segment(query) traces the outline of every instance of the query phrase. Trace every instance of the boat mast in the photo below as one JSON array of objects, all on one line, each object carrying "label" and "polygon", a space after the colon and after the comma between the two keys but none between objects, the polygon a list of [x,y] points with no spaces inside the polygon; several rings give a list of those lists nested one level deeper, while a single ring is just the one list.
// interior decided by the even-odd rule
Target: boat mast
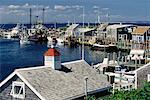
[{"label": "boat mast", "polygon": [[45,12],[45,8],[42,9],[43,13],[43,17],[42,15],[43,19],[42,18],[43,25],[44,23]]},{"label": "boat mast", "polygon": [[32,9],[30,7],[30,27],[31,29],[32,19]]}]

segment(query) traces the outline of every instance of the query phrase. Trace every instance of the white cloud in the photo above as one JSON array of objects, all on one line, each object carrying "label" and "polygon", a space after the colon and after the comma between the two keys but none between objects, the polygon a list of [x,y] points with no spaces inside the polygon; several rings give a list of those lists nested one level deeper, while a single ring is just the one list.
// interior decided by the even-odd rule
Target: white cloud
[{"label": "white cloud", "polygon": [[102,10],[109,10],[109,8],[102,8]]},{"label": "white cloud", "polygon": [[77,5],[70,6],[66,5],[67,6],[59,5],[55,5],[54,8],[54,10],[58,10],[62,11],[63,10],[74,9],[78,10],[82,8],[83,8],[83,6]]},{"label": "white cloud", "polygon": [[82,8],[83,8],[83,6],[77,5],[71,7],[78,10]]},{"label": "white cloud", "polygon": [[23,5],[11,5],[5,6],[6,8],[13,9],[21,9],[34,8],[42,8],[49,9],[49,6],[39,5],[31,5],[27,3]]},{"label": "white cloud", "polygon": [[98,9],[99,7],[95,5],[96,6],[93,6],[94,9]]},{"label": "white cloud", "polygon": [[23,4],[23,7],[28,7],[29,5],[27,2],[24,6]]},{"label": "white cloud", "polygon": [[55,5],[54,8],[54,10],[58,10],[63,11],[61,10],[66,10],[69,6],[57,5]]},{"label": "white cloud", "polygon": [[49,9],[49,6],[46,6],[45,9]]},{"label": "white cloud", "polygon": [[21,7],[18,5],[9,5],[8,8],[12,9],[16,9]]}]

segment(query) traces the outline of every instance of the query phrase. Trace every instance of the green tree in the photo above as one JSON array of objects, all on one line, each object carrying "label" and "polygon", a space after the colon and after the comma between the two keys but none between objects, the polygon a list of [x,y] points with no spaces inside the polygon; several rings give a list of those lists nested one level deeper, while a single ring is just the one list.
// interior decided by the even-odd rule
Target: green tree
[{"label": "green tree", "polygon": [[115,91],[114,95],[111,96],[106,99],[117,100],[150,100],[150,83],[145,83],[144,87],[139,89],[128,91],[120,90],[122,91]]}]

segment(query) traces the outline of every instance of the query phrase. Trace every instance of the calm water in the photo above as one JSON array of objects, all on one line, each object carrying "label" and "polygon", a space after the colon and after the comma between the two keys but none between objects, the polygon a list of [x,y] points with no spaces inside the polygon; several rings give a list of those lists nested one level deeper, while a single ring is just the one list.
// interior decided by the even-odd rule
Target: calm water
[{"label": "calm water", "polygon": [[[44,57],[43,56],[44,52],[48,49],[47,46],[47,44],[37,44],[33,43],[28,45],[21,45],[19,44],[19,40],[14,40],[0,39],[0,80],[2,80],[5,78],[17,68],[21,68],[35,66],[39,66],[44,64],[43,61]],[[61,53],[61,58],[62,62],[64,62],[76,60],[81,59],[81,48],[80,46],[76,48],[69,48],[71,47],[61,45],[60,47],[59,45],[59,50]],[[89,64],[94,63],[102,62],[102,61],[104,57],[104,53],[100,51],[92,51],[91,52],[90,47],[85,47],[85,59]]]}]

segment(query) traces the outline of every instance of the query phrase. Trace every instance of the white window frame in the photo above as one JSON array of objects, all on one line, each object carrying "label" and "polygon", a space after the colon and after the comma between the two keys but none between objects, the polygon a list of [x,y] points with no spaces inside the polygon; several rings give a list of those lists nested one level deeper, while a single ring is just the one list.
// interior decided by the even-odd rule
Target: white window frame
[{"label": "white window frame", "polygon": [[147,77],[147,81],[150,82],[150,74],[148,74]]},{"label": "white window frame", "polygon": [[[10,95],[12,95],[14,98],[25,99],[25,84],[23,82],[13,81],[12,83],[12,87]],[[15,93],[15,87],[17,86],[21,87],[18,94]],[[23,93],[21,95],[20,93],[23,89]]]}]

